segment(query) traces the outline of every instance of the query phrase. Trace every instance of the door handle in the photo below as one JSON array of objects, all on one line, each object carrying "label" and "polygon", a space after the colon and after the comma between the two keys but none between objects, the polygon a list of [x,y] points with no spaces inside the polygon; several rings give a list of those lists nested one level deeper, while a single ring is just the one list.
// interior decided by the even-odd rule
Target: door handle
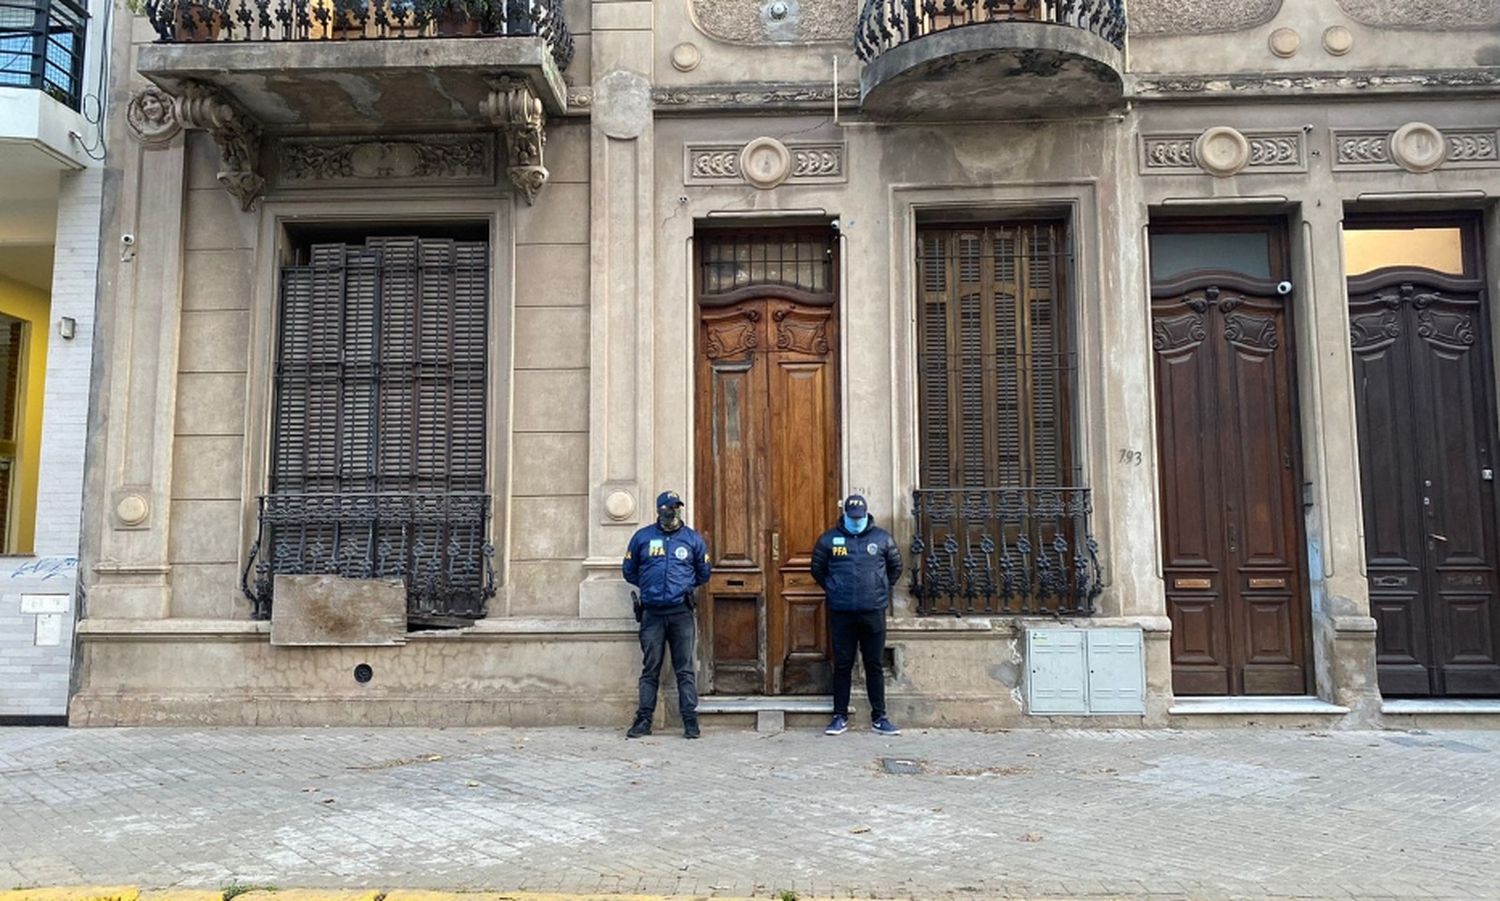
[{"label": "door handle", "polygon": [[1231,523],[1228,527],[1228,548],[1231,554],[1237,552],[1237,530],[1234,524]]},{"label": "door handle", "polygon": [[1447,536],[1435,532],[1433,533],[1429,533],[1429,537],[1438,541],[1446,542],[1449,540]]},{"label": "door handle", "polygon": [[780,539],[779,532],[773,530],[771,537],[771,549],[773,561],[779,562],[780,558]]}]

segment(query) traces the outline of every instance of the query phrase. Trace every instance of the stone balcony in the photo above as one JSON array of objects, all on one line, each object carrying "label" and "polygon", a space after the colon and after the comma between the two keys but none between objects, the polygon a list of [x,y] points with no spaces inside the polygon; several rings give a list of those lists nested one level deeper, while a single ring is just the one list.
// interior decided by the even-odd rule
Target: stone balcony
[{"label": "stone balcony", "polygon": [[248,208],[264,183],[253,158],[263,133],[369,135],[397,132],[500,130],[508,142],[512,179],[530,202],[547,178],[540,161],[545,117],[566,112],[566,88],[561,74],[573,57],[574,45],[559,0],[146,0],[146,14],[159,40],[138,49],[137,71],[175,99],[177,118],[186,126],[210,130],[224,151],[228,175],[220,177]]},{"label": "stone balcony", "polygon": [[861,76],[861,104],[866,113],[883,121],[1059,118],[1102,112],[1119,104],[1123,97],[1123,47],[1127,21],[1120,0],[866,0],[856,28],[855,50],[866,65]]}]

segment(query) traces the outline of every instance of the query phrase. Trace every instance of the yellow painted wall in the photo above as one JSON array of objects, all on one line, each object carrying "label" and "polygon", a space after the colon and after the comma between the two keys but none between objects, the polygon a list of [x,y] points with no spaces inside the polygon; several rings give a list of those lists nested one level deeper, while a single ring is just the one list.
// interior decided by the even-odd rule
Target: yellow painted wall
[{"label": "yellow painted wall", "polygon": [[47,346],[50,330],[50,297],[48,293],[0,275],[0,313],[28,322],[25,366],[26,370],[21,402],[18,454],[20,461],[17,484],[18,496],[14,526],[14,553],[26,554],[33,552],[39,468]]}]

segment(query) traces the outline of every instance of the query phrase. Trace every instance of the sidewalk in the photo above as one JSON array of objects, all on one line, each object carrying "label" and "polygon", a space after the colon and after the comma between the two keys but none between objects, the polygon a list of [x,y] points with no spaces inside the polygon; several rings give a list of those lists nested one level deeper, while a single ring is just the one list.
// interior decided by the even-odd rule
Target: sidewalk
[{"label": "sidewalk", "polygon": [[413,888],[743,896],[974,897],[1353,897],[1500,898],[1500,732],[1084,731],[917,731],[890,740],[859,730],[835,739],[799,730],[775,735],[711,730],[697,743],[669,734],[629,743],[617,732],[575,729],[81,730],[0,728],[0,888],[89,884],[221,889],[229,884],[391,890]]}]

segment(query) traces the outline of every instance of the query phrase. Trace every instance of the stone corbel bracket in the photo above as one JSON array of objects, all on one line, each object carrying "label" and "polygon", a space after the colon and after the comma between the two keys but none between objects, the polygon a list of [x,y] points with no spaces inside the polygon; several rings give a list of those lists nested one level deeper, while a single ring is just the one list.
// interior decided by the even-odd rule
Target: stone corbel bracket
[{"label": "stone corbel bracket", "polygon": [[507,147],[509,165],[506,171],[512,183],[531,206],[549,178],[549,173],[543,162],[543,148],[546,140],[543,104],[526,80],[503,77],[491,80],[491,93],[482,105],[482,113],[498,127]]},{"label": "stone corbel bracket", "polygon": [[211,135],[220,149],[221,159],[217,179],[241,204],[243,210],[249,211],[264,188],[265,180],[259,172],[259,148],[262,128],[242,107],[217,88],[198,82],[187,82],[176,99],[177,117],[185,127],[203,129]]}]

